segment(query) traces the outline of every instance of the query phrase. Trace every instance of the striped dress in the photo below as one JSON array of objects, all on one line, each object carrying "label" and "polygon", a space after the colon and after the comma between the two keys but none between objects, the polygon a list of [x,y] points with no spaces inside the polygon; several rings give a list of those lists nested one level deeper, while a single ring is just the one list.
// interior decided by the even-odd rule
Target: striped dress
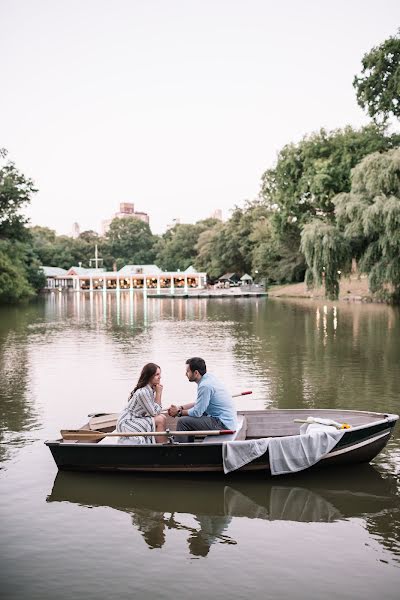
[{"label": "striped dress", "polygon": [[[121,413],[118,419],[116,427],[116,432],[128,432],[130,433],[155,431],[155,427],[154,416],[158,415],[161,411],[161,406],[155,400],[155,392],[150,385],[147,385],[130,394],[127,407]],[[133,436],[131,437],[123,437],[119,438],[119,443],[129,444],[155,444],[155,436]]]}]

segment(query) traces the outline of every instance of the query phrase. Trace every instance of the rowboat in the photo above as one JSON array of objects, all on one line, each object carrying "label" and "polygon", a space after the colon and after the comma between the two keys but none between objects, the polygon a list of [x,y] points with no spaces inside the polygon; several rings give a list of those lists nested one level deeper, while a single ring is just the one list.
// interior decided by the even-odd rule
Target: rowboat
[{"label": "rowboat", "polygon": [[[242,454],[249,450],[249,459],[228,474],[261,472],[267,475],[281,474],[289,471],[277,469],[274,463],[277,455],[276,448],[280,447],[294,464],[298,459],[296,447],[310,447],[311,458],[298,468],[290,469],[294,471],[359,463],[369,463],[387,445],[399,415],[364,411],[329,409],[270,409],[265,410],[238,412],[238,426],[236,432],[193,432],[193,441],[179,442],[179,432],[173,433],[175,420],[168,417],[167,424],[168,443],[159,444],[121,444],[115,429],[117,415],[112,413],[94,416],[78,430],[63,430],[61,438],[45,442],[51,452],[59,470],[171,473],[227,473],[227,456],[238,451]],[[336,434],[325,431],[300,433],[298,422],[313,421],[330,421],[348,426]],[[329,446],[320,445],[318,435],[330,437]],[[315,453],[316,445],[320,450]]]}]

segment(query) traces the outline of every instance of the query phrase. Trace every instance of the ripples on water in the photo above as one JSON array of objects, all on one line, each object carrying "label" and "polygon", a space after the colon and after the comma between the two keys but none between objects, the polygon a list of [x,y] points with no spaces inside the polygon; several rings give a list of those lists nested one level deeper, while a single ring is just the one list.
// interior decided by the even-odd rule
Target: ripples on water
[{"label": "ripples on water", "polygon": [[186,357],[203,355],[210,369],[224,380],[233,393],[252,388],[254,395],[237,400],[237,408],[345,408],[399,413],[400,311],[386,306],[313,303],[309,301],[170,299],[143,301],[141,294],[97,294],[54,294],[34,305],[0,310],[0,480],[4,493],[0,497],[0,514],[2,530],[1,588],[7,598],[69,598],[73,595],[122,598],[135,593],[137,597],[165,598],[193,596],[234,597],[319,598],[340,592],[340,598],[397,598],[400,581],[399,512],[400,445],[398,428],[387,449],[369,466],[321,474],[308,474],[274,480],[193,479],[58,473],[43,440],[56,436],[59,428],[80,426],[89,412],[121,410],[144,362],[154,361],[161,365],[165,403],[193,401],[196,389],[184,377]]}]

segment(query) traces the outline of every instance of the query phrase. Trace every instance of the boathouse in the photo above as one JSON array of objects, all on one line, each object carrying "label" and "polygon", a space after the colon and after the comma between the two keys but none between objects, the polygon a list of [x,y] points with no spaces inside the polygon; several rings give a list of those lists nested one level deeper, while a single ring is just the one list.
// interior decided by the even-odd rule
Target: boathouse
[{"label": "boathouse", "polygon": [[46,289],[55,289],[61,287],[64,289],[70,287],[72,288],[72,282],[67,275],[67,270],[62,268],[56,267],[51,267],[43,266],[42,269],[46,278]]},{"label": "boathouse", "polygon": [[[167,289],[172,293],[176,291],[187,292],[191,289],[203,289],[206,285],[206,272],[198,272],[191,266],[184,271],[163,271],[156,265],[126,265],[118,271],[107,271],[102,268],[87,268],[74,266],[57,276],[57,268],[43,266],[47,279],[47,290],[54,289],[80,291],[139,290],[145,291],[152,290],[157,293]],[[51,272],[51,279],[47,276]]]}]

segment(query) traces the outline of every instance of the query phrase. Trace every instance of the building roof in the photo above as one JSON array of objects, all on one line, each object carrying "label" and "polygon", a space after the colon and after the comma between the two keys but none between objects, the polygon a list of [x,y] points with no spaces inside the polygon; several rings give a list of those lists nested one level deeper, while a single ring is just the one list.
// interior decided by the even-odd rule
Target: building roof
[{"label": "building roof", "polygon": [[120,269],[117,273],[124,275],[147,274],[154,274],[161,273],[161,269],[156,265],[126,265]]},{"label": "building roof", "polygon": [[72,266],[68,271],[66,274],[71,275],[93,275],[100,274],[105,272],[104,268],[88,268]]},{"label": "building roof", "polygon": [[218,278],[220,281],[223,280],[228,280],[226,281],[233,279],[240,279],[240,276],[236,273],[227,273]]},{"label": "building roof", "polygon": [[242,281],[253,281],[253,278],[249,275],[247,273],[243,275],[240,279]]},{"label": "building roof", "polygon": [[42,270],[43,270],[46,277],[50,277],[55,276],[55,277],[65,275],[67,274],[67,270],[59,267],[47,266],[41,266]]},{"label": "building roof", "polygon": [[183,272],[186,274],[194,274],[198,272],[194,269],[193,265],[191,265]]}]

